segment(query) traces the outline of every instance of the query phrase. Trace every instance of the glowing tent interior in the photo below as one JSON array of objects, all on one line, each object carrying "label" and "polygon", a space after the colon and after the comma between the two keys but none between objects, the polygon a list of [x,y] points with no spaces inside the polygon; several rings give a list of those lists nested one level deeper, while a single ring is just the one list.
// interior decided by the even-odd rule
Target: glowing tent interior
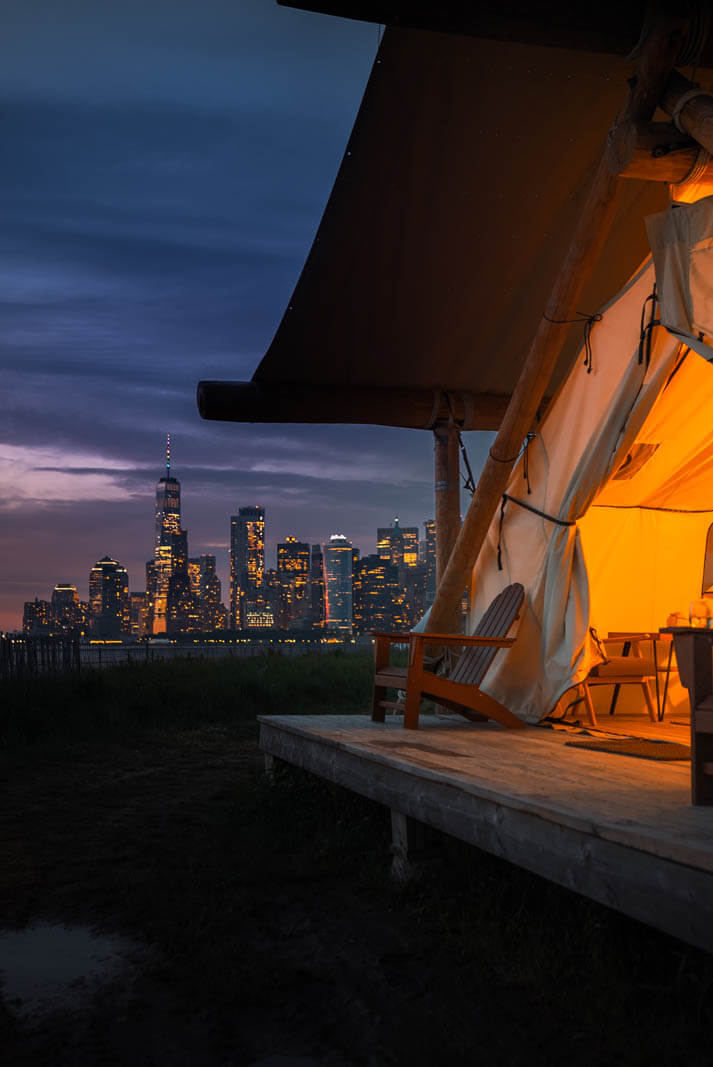
[{"label": "glowing tent interior", "polygon": [[521,581],[528,592],[515,646],[499,657],[482,688],[524,717],[534,721],[549,713],[563,693],[583,680],[603,656],[590,626],[603,636],[612,632],[657,632],[672,614],[688,615],[690,603],[701,597],[707,537],[713,518],[713,360],[713,196],[690,205],[676,204],[648,220],[654,253],[606,308],[592,330],[588,348],[564,382],[511,477],[501,508],[491,525],[472,580],[473,617],[477,620],[493,596],[512,581]]},{"label": "glowing tent interior", "polygon": [[[664,390],[678,358],[679,341],[665,329],[658,331],[649,360],[638,361],[641,302],[653,287],[652,267],[638,268],[648,251],[644,219],[665,209],[673,181],[681,198],[695,199],[709,190],[713,129],[712,99],[674,69],[692,62],[710,79],[707,4],[691,2],[673,15],[650,8],[633,59],[623,58],[637,44],[626,18],[612,21],[604,8],[578,22],[571,4],[550,33],[532,5],[503,4],[483,20],[461,4],[421,4],[384,34],[347,149],[311,251],[274,340],[249,383],[200,382],[197,399],[202,417],[243,421],[380,423],[435,431],[439,586],[430,624],[434,630],[450,630],[463,587],[475,564],[473,614],[476,618],[506,571],[526,585],[533,614],[502,669],[487,680],[521,715],[537,719],[566,681],[578,678],[598,657],[588,636],[589,609],[597,626],[614,629],[606,593],[635,546],[654,568],[664,529],[707,530],[712,495],[657,481],[666,457],[681,458],[658,438],[617,438],[623,419],[632,434],[646,416],[679,411],[679,389],[705,389],[709,369],[693,351]],[[456,427],[500,431],[462,528],[458,530]],[[532,497],[582,527],[553,524],[510,502],[503,521],[504,573],[492,567],[501,491],[520,496],[521,468],[510,474],[529,429],[538,431],[530,449]],[[630,598],[641,620],[662,624],[661,611],[681,608],[682,585],[648,603],[645,575]],[[572,321],[593,316],[617,290],[623,290],[592,330],[592,373],[573,367],[582,334]],[[631,478],[615,477],[625,443],[659,445]],[[390,22],[374,5],[325,3],[316,9]],[[517,575],[515,538],[534,537],[538,550]],[[532,685],[511,689],[518,657],[531,656]],[[697,437],[685,459],[693,472],[706,469]],[[647,528],[662,493],[673,501],[670,510],[656,511],[657,533]],[[658,107],[677,121],[652,125]],[[537,415],[549,398],[549,413],[541,423]],[[621,493],[637,510],[621,509]]]}]

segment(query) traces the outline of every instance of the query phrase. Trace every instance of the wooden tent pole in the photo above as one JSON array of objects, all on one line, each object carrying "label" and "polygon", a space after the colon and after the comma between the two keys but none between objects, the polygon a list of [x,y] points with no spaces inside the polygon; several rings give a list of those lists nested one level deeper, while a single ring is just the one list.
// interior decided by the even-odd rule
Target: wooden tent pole
[{"label": "wooden tent pole", "polygon": [[438,586],[427,627],[429,632],[445,632],[466,586],[526,435],[531,427],[570,328],[559,320],[575,319],[580,295],[594,267],[614,217],[618,175],[630,158],[636,138],[636,123],[650,120],[663,94],[667,79],[676,61],[687,24],[686,17],[657,13],[652,17],[648,34],[638,47],[628,100],[614,122],[575,233],[512,396],[502,424],[484,467],[445,572]]},{"label": "wooden tent pole", "polygon": [[[459,451],[457,429],[451,421],[449,424],[439,426],[433,431],[434,445],[434,470],[436,537],[436,581],[438,586],[443,577],[460,529],[460,496]],[[460,601],[450,614],[448,632],[458,632],[460,628]]]}]

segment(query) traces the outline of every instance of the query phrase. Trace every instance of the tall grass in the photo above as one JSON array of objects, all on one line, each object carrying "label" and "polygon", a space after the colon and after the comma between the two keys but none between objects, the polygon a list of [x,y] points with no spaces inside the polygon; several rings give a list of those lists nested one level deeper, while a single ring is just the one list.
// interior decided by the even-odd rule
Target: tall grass
[{"label": "tall grass", "polygon": [[334,654],[287,657],[272,655],[220,660],[180,659],[154,663],[122,665],[102,670],[85,670],[77,676],[49,677],[6,682],[0,690],[0,745],[9,748],[47,741],[100,740],[142,736],[148,731],[182,729],[217,723],[238,729],[254,722],[258,714],[347,714],[367,711],[373,666],[370,654]]}]

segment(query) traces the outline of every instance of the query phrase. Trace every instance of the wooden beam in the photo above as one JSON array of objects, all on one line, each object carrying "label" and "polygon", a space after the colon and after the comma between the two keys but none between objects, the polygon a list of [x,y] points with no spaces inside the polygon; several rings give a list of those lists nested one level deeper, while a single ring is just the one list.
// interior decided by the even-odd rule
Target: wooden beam
[{"label": "wooden beam", "polygon": [[[661,122],[637,125],[637,136],[630,161],[620,173],[620,177],[677,184],[685,180],[697,165],[701,154],[700,145],[686,134],[681,132],[674,124]],[[713,164],[707,162],[704,168],[697,173],[713,180]]]},{"label": "wooden beam", "polygon": [[569,250],[560,271],[500,429],[486,462],[430,613],[427,628],[431,632],[445,629],[470,577],[528,430],[532,423],[570,329],[563,320],[575,319],[581,292],[595,265],[614,217],[618,175],[630,160],[636,138],[636,123],[650,120],[662,96],[669,75],[678,58],[681,40],[687,30],[687,20],[677,15],[653,16],[648,35],[639,48],[628,97],[610,132]]},{"label": "wooden beam", "polygon": [[678,126],[709,152],[713,155],[713,96],[687,79],[677,71],[672,71],[667,83],[661,102],[662,109],[677,119]]},{"label": "wooden beam", "polygon": [[452,412],[459,426],[467,430],[499,428],[510,399],[506,396],[434,389],[356,388],[283,383],[200,381],[197,388],[197,405],[202,418],[211,420],[262,423],[372,424],[410,428],[429,429],[448,420]]}]

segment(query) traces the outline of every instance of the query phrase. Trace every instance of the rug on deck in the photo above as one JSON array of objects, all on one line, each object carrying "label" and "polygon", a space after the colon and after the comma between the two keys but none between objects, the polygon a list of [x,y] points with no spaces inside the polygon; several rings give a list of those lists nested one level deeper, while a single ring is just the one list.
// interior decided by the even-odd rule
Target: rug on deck
[{"label": "rug on deck", "polygon": [[608,739],[589,738],[564,742],[566,746],[585,748],[609,753],[663,761],[690,760],[691,756],[690,747],[681,743],[657,741],[638,738]]}]

